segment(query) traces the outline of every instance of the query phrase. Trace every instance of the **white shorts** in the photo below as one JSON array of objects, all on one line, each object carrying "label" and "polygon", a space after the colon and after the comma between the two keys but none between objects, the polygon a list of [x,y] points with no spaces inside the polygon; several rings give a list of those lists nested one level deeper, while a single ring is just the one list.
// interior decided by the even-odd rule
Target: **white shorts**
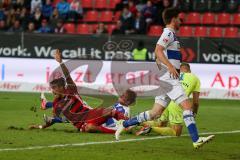
[{"label": "white shorts", "polygon": [[158,96],[155,97],[155,103],[162,105],[163,107],[167,107],[171,100],[172,100],[176,103],[179,104],[185,100],[188,99],[180,82],[179,79],[174,79],[170,77],[170,73],[168,72],[162,76],[161,75],[160,80],[164,81],[172,85],[172,90],[169,92],[165,94]]}]

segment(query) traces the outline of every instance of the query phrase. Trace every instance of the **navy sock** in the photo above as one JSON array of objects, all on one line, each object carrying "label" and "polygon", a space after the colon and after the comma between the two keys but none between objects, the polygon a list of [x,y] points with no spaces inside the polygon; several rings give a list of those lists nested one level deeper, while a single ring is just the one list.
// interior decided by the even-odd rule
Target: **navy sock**
[{"label": "navy sock", "polygon": [[126,128],[130,126],[137,125],[143,122],[150,120],[150,115],[149,111],[145,111],[147,112],[143,112],[138,115],[137,116],[132,118],[128,120],[126,120],[123,122],[123,126]]}]

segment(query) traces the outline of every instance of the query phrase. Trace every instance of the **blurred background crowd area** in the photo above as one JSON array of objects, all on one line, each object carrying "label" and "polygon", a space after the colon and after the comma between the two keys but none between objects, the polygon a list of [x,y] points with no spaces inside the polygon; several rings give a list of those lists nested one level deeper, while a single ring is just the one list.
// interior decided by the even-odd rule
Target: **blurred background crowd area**
[{"label": "blurred background crowd area", "polygon": [[209,33],[216,33],[216,37],[239,37],[240,13],[240,0],[0,0],[0,31],[11,32],[45,33],[58,33],[81,34],[123,34],[127,35],[132,34],[146,34],[150,36],[159,36],[161,33],[164,26],[162,18],[162,13],[165,8],[176,7],[181,11],[180,16],[184,26],[180,28],[180,36],[198,36],[202,37],[213,36]]}]

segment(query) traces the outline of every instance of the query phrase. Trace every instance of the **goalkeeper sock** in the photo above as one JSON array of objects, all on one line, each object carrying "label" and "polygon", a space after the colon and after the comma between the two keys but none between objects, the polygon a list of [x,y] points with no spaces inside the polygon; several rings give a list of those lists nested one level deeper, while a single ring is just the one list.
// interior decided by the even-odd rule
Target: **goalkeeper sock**
[{"label": "goalkeeper sock", "polygon": [[152,127],[152,131],[153,131],[161,135],[166,136],[166,135],[169,136],[176,136],[176,134],[175,130],[169,127]]},{"label": "goalkeeper sock", "polygon": [[123,122],[123,126],[126,128],[130,126],[137,125],[143,122],[151,120],[149,111],[145,111],[147,112],[143,112],[138,115],[137,116],[132,118],[128,120],[126,120]]},{"label": "goalkeeper sock", "polygon": [[183,113],[183,117],[185,124],[188,129],[188,131],[191,137],[193,142],[197,142],[197,141],[199,138],[197,129],[193,115],[192,111],[190,110],[184,110]]}]

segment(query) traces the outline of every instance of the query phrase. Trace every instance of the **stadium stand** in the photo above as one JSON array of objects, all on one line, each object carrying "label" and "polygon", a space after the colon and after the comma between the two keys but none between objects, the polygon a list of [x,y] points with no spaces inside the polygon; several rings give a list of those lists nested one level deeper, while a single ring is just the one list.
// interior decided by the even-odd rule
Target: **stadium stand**
[{"label": "stadium stand", "polygon": [[219,13],[217,16],[215,23],[218,25],[226,25],[230,23],[230,14],[228,13]]},{"label": "stadium stand", "polygon": [[193,28],[190,26],[182,26],[181,28],[180,26],[179,32],[179,36],[184,37],[192,37],[193,32]]},{"label": "stadium stand", "polygon": [[184,23],[189,24],[200,24],[201,22],[201,17],[199,13],[197,12],[192,12],[188,14],[187,15],[186,19]]},{"label": "stadium stand", "polygon": [[202,24],[206,25],[210,25],[215,23],[215,18],[216,18],[214,13],[206,12],[208,13],[204,13],[202,16]]},{"label": "stadium stand", "polygon": [[[36,33],[41,25],[42,20],[47,20],[50,27],[54,29],[59,19],[63,20],[66,33],[75,34],[73,33],[82,34],[92,34],[94,30],[93,26],[97,26],[99,22],[103,22],[109,34],[111,34],[113,30],[116,26],[119,20],[123,20],[125,16],[130,16],[134,18],[131,20],[132,26],[127,26],[128,29],[125,33],[124,28],[122,34],[146,34],[150,36],[159,36],[163,29],[162,20],[158,20],[161,16],[154,17],[149,24],[149,19],[146,14],[143,16],[143,10],[146,10],[147,4],[147,0],[144,1],[136,0],[131,3],[130,0],[52,0],[54,1],[46,0],[31,0],[25,1],[23,0],[13,1],[4,0],[0,2],[0,31],[16,31],[10,28],[14,25],[14,21],[19,20],[21,26],[17,31],[28,31],[28,25],[34,23],[34,33]],[[165,0],[166,2],[156,0],[152,0],[152,4],[151,8],[159,15],[161,15],[165,7],[169,7],[176,6],[182,11],[179,15],[183,22],[183,26],[179,29],[179,36],[190,37],[225,37],[229,38],[234,37],[239,37],[240,15],[240,2],[237,0],[201,0],[197,1],[191,0]],[[145,27],[144,32],[135,32],[131,30],[140,23]],[[77,12],[78,10],[83,11],[83,15],[78,14],[77,18],[70,16],[72,12],[70,7],[73,7]],[[122,10],[128,6],[130,13],[127,15],[123,15]],[[63,11],[60,5],[67,6],[70,8]],[[74,2],[80,4],[74,6]],[[88,30],[85,28],[90,27]],[[138,13],[140,13],[140,19]]]},{"label": "stadium stand", "polygon": [[162,33],[163,29],[162,26],[154,25],[150,26],[150,28],[148,34],[150,36],[158,36]]},{"label": "stadium stand", "polygon": [[219,38],[223,37],[223,28],[219,27],[210,27],[209,32],[209,37],[215,38]]},{"label": "stadium stand", "polygon": [[238,28],[236,27],[228,27],[225,29],[224,36],[226,38],[235,38],[239,37],[238,34]]},{"label": "stadium stand", "polygon": [[64,27],[67,33],[74,34],[75,32],[75,25],[72,23],[68,23],[64,24]]},{"label": "stadium stand", "polygon": [[207,37],[207,27],[203,26],[198,26],[195,28],[194,35],[196,37]]},{"label": "stadium stand", "polygon": [[79,24],[77,27],[77,34],[91,34],[92,32],[92,26],[88,24]]}]

